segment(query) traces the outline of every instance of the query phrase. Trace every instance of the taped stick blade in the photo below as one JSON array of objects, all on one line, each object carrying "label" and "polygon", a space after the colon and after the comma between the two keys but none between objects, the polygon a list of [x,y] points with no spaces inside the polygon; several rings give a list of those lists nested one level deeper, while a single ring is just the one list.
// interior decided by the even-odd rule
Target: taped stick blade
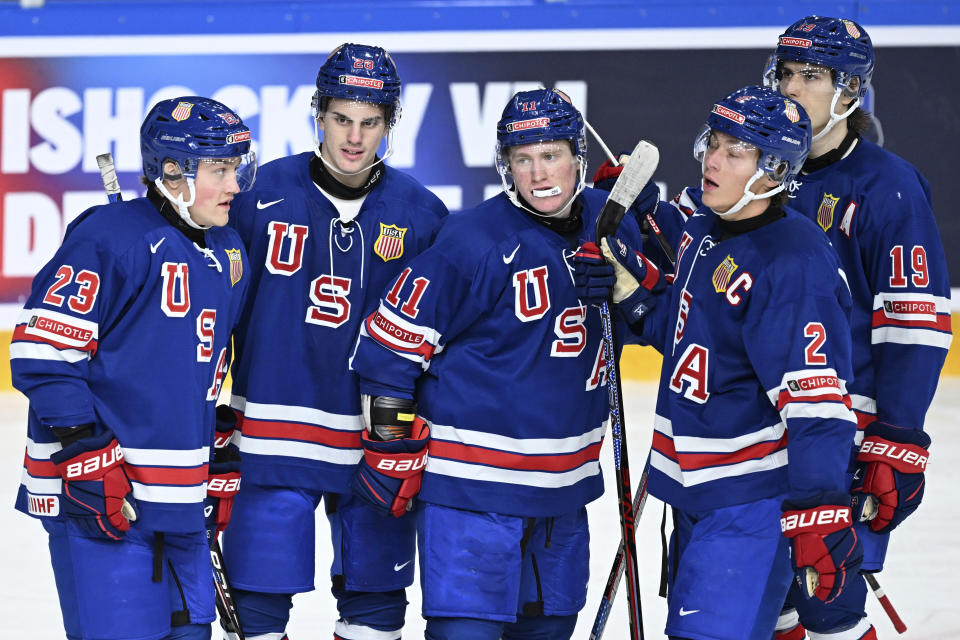
[{"label": "taped stick blade", "polygon": [[635,147],[617,180],[597,221],[596,228],[596,241],[615,232],[621,221],[623,216],[652,177],[659,163],[659,151],[656,146],[642,139]]}]

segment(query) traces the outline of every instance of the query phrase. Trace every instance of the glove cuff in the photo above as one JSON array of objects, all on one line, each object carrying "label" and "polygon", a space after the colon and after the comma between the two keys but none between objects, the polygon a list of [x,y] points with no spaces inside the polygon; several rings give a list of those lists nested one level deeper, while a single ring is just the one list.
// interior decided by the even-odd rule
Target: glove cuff
[{"label": "glove cuff", "polygon": [[868,438],[876,436],[895,443],[910,444],[928,449],[931,443],[931,436],[921,429],[915,429],[907,427],[901,427],[880,421],[876,421],[867,425],[864,431],[864,437]]}]

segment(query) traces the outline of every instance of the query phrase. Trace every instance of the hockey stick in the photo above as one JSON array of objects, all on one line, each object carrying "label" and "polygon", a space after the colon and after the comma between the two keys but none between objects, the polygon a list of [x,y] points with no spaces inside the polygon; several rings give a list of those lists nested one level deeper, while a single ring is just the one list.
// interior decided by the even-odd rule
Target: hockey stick
[{"label": "hockey stick", "polygon": [[216,533],[210,543],[210,553],[217,599],[216,600],[218,613],[223,623],[224,630],[232,639],[245,640],[245,636],[240,621],[227,574],[222,552]]},{"label": "hockey stick", "polygon": [[[215,536],[210,543],[211,562],[216,594],[216,602],[218,613],[225,624],[225,630],[229,633],[233,633],[238,640],[245,640],[227,577],[221,549],[218,541]],[[112,154],[108,153],[97,155],[96,160],[107,196],[110,203],[122,202],[122,196],[117,178]],[[129,504],[125,500],[122,509],[124,516],[131,520],[135,520],[136,516]],[[132,519],[128,513],[133,515]]]},{"label": "hockey stick", "polygon": [[122,200],[122,196],[120,190],[118,181],[115,170],[112,154],[110,152],[96,156],[96,161],[100,171],[105,191],[111,204]]},{"label": "hockey stick", "polygon": [[899,634],[903,634],[907,629],[907,627],[900,617],[898,613],[880,585],[877,580],[874,573],[870,572],[863,572],[862,575],[878,600]]},{"label": "hockey stick", "polygon": [[[624,557],[624,546],[621,540],[606,584],[590,635],[590,640],[600,640],[604,632],[611,608],[625,568]],[[645,469],[639,481],[637,492],[633,504],[633,514],[634,522],[638,521],[643,511],[647,496],[647,488],[648,470]]]},{"label": "hockey stick", "polygon": [[[623,401],[617,352],[617,339],[610,309],[613,303],[610,299],[600,304],[604,354],[607,365],[609,410],[610,417],[623,549],[628,582],[628,601],[630,634],[631,640],[642,640],[644,636],[639,586],[639,575],[637,563],[633,504],[626,436],[623,426]],[[640,141],[637,145],[611,191],[597,219],[594,237],[598,243],[605,237],[614,234],[627,210],[650,179],[659,162],[659,150],[647,141]]]},{"label": "hockey stick", "polygon": [[[656,238],[663,252],[672,265],[675,265],[675,254],[669,243],[650,213],[646,213],[645,218]],[[620,161],[615,157],[610,149],[605,143],[593,127],[584,119],[585,126],[600,146],[608,158],[614,166],[620,166]],[[598,243],[601,238],[597,238]]]}]

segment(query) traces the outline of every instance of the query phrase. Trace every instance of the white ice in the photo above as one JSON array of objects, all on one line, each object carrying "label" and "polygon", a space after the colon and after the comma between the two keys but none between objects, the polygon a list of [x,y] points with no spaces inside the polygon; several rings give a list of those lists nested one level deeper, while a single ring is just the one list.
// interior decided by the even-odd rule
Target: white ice
[{"label": "white ice", "polygon": [[[914,640],[960,639],[960,535],[960,519],[954,509],[954,491],[960,491],[960,431],[954,430],[960,410],[960,379],[943,379],[926,421],[933,440],[925,501],[919,511],[894,534],[885,570],[877,577],[909,629],[902,637]],[[18,393],[0,393],[0,576],[0,639],[38,638],[42,640],[65,637],[43,529],[38,522],[12,509],[22,468],[26,401]],[[591,578],[587,605],[583,611],[574,638],[587,639],[620,535],[609,436],[602,453],[607,492],[590,506],[591,542]],[[321,514],[318,529],[317,590],[296,596],[289,631],[292,640],[330,639],[337,611],[326,580],[330,559],[327,524]],[[638,527],[638,544],[646,638],[663,638],[666,602],[657,596],[660,562],[659,527],[662,505],[650,498]],[[625,387],[630,460],[638,479],[649,446],[655,387],[652,383],[628,383]],[[624,587],[623,583],[604,636],[610,640],[628,639]],[[422,637],[424,622],[419,614],[420,594],[417,585],[407,591],[410,604],[404,636],[408,638]],[[876,600],[869,595],[867,609],[881,639],[898,637]]]}]

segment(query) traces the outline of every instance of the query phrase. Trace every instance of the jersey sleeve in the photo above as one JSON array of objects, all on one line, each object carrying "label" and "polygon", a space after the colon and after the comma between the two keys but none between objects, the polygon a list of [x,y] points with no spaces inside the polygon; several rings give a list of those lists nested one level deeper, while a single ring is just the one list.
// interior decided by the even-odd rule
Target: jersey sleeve
[{"label": "jersey sleeve", "polygon": [[[113,253],[92,238],[90,233],[74,233],[69,235],[54,257],[34,279],[31,293],[17,322],[10,347],[11,368],[14,386],[25,394],[42,424],[54,426],[73,426],[97,421],[92,395],[88,386],[89,362],[96,354],[100,337],[117,319],[137,284]],[[95,224],[91,219],[86,225]]]},{"label": "jersey sleeve", "polygon": [[859,230],[862,256],[873,297],[872,322],[870,340],[876,385],[877,419],[903,427],[923,428],[925,414],[932,400],[952,338],[950,307],[950,289],[946,260],[930,204],[928,186],[921,179],[893,181],[871,200],[870,220],[881,224],[867,223]]},{"label": "jersey sleeve", "polygon": [[431,359],[451,340],[494,304],[502,286],[495,262],[488,261],[483,253],[458,241],[456,231],[448,233],[450,225],[445,225],[433,246],[412,260],[383,293],[378,309],[364,320],[351,366],[361,378],[359,385],[361,392],[407,398],[413,398],[417,378],[430,367]]},{"label": "jersey sleeve", "polygon": [[752,366],[762,386],[786,426],[788,444],[790,499],[812,498],[825,492],[848,492],[850,481],[847,471],[856,431],[856,420],[846,386],[852,376],[851,341],[848,320],[850,296],[845,284],[830,267],[812,268],[808,266],[801,275],[796,268],[778,270],[782,277],[776,278],[767,273],[759,275],[751,293],[749,306],[740,333]]}]

